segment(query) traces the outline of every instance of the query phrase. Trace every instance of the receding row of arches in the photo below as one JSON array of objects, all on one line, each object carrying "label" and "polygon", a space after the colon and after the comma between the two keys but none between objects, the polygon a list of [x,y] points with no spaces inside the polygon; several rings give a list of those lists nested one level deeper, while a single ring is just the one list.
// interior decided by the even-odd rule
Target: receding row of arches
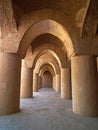
[{"label": "receding row of arches", "polygon": [[[77,32],[77,26],[76,29],[73,22],[72,27],[68,26],[64,26],[57,21],[50,19],[45,19],[38,22],[33,25],[29,26],[29,27],[21,38],[21,40],[18,48],[16,54],[6,53],[0,52],[0,59],[2,59],[0,63],[0,70],[2,74],[0,78],[2,87],[0,88],[2,92],[0,101],[1,105],[0,109],[0,113],[3,114],[13,113],[14,112],[19,111],[20,97],[20,89],[21,91],[21,98],[27,98],[32,97],[32,91],[38,91],[42,86],[45,87],[53,86],[54,90],[61,93],[61,98],[72,99],[73,105],[73,111],[76,113],[90,116],[94,116],[98,115],[98,100],[97,102],[98,94],[98,86],[97,88],[98,83],[97,79],[98,77],[97,68],[96,55],[93,55],[93,50],[91,54],[91,52],[86,52],[87,48],[84,48],[84,44],[82,44],[83,40],[79,35],[79,29]],[[11,99],[9,107],[7,104],[9,99],[10,101]],[[4,67],[3,72],[1,69]],[[12,93],[13,90],[16,93]],[[19,82],[21,78],[21,83]]]}]

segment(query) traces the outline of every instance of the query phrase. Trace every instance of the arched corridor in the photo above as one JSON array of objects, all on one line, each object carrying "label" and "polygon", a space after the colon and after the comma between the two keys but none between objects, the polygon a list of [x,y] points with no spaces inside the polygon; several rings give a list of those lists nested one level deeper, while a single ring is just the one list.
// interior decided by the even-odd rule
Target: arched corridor
[{"label": "arched corridor", "polygon": [[[4,115],[13,114],[11,118],[15,115],[15,116],[19,115],[24,123],[25,121],[21,114],[25,111],[30,114],[31,121],[29,122],[27,126],[30,124],[32,129],[35,121],[39,120],[35,115],[33,118],[33,114],[37,115],[36,114],[36,110],[39,114],[38,116],[41,120],[42,117],[42,124],[38,123],[38,127],[44,130],[46,127],[43,128],[43,117],[45,112],[45,119],[47,125],[47,117],[49,120],[49,125],[47,129],[56,129],[63,130],[66,124],[68,127],[68,123],[75,128],[80,129],[78,128],[87,130],[86,123],[83,129],[80,123],[79,127],[75,124],[73,126],[74,118],[80,122],[81,118],[85,120],[85,117],[94,117],[90,119],[97,128],[97,124],[92,121],[92,119],[98,120],[94,118],[98,116],[98,16],[98,0],[69,0],[24,0],[0,0],[0,118]],[[94,128],[90,126],[89,121],[88,128]],[[37,126],[35,126],[34,130],[37,130]],[[67,122],[65,125],[63,119]],[[71,129],[70,125],[67,129]],[[23,129],[18,127],[15,129]],[[44,103],[47,103],[47,108]],[[54,128],[54,124],[57,123]],[[72,121],[70,118],[71,115]],[[36,119],[34,122],[34,118]],[[60,122],[58,118],[60,118]]]}]

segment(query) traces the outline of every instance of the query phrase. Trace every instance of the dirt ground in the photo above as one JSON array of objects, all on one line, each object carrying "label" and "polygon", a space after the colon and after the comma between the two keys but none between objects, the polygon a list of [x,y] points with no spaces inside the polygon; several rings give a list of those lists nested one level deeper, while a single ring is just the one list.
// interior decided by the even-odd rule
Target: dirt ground
[{"label": "dirt ground", "polygon": [[43,89],[38,92],[34,92],[34,98],[25,99],[21,99],[21,111],[15,114],[13,114],[5,116],[0,116],[0,130],[98,130],[98,117],[88,118],[90,117],[85,117],[78,115],[74,114],[72,111],[72,101],[70,100],[61,99],[60,96],[60,94],[56,93],[51,89]]}]

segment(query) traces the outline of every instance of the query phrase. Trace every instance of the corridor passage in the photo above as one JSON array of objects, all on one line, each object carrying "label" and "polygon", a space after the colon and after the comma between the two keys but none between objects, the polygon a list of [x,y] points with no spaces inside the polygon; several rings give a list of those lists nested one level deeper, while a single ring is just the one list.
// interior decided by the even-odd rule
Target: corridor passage
[{"label": "corridor passage", "polygon": [[7,115],[8,116],[0,116],[0,130],[98,130],[98,117],[90,118],[77,115],[72,112],[72,101],[70,100],[61,99],[60,96],[60,94],[53,92],[55,91],[51,88],[43,88],[38,92],[34,92],[33,96],[35,98],[21,99],[21,110],[19,113]]}]

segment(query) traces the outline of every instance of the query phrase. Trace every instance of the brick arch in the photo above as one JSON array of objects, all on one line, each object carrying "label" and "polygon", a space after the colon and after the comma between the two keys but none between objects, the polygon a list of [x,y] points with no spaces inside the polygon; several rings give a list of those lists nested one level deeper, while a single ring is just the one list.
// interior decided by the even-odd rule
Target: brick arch
[{"label": "brick arch", "polygon": [[52,60],[43,60],[43,61],[39,63],[39,60],[37,60],[34,70],[34,72],[39,73],[40,70],[43,66],[48,65],[52,66],[53,70],[54,68],[55,74],[59,74],[60,73],[60,69],[59,65],[55,63],[54,59]]},{"label": "brick arch", "polygon": [[39,71],[39,75],[42,77],[45,71],[49,71],[51,73],[52,77],[54,77],[56,73],[52,66],[50,65],[45,64],[45,65],[41,67]]},{"label": "brick arch", "polygon": [[60,13],[61,12],[50,10],[43,10],[41,11],[45,13],[45,14],[46,15],[42,16],[43,13],[39,12],[38,10],[36,14],[38,17],[38,19],[34,21],[34,18],[32,18],[32,15],[28,16],[27,19],[31,16],[32,20],[30,18],[29,21],[30,21],[28,25],[28,21],[27,21],[23,23],[22,22],[24,28],[25,24],[27,24],[22,38],[18,49],[18,54],[20,54],[23,58],[25,55],[28,47],[34,39],[38,36],[42,34],[49,33],[55,36],[61,40],[65,46],[67,50],[68,56],[70,57],[76,53],[78,52],[78,46],[77,48],[79,41],[78,43],[79,35],[79,31],[75,24],[65,15]]},{"label": "brick arch", "polygon": [[37,61],[40,57],[41,56],[47,54],[47,52],[54,57],[57,61],[60,67],[62,67],[62,65],[61,61],[58,56],[53,50],[45,49],[46,50],[42,51],[41,50],[36,54],[34,59],[32,63],[32,66],[34,69]]},{"label": "brick arch", "polygon": [[57,60],[59,64],[59,66],[63,68],[67,66],[68,60],[66,52],[62,49],[64,48],[57,47],[56,45],[49,42],[50,43],[40,44],[40,45],[36,47],[37,48],[33,50],[33,53],[32,51],[32,47],[30,46],[27,51],[26,58],[25,56],[26,62],[27,65],[29,65],[27,66],[31,68],[32,66],[34,68],[35,65],[34,65],[38,58],[42,55],[48,52],[49,53],[53,55]]}]

